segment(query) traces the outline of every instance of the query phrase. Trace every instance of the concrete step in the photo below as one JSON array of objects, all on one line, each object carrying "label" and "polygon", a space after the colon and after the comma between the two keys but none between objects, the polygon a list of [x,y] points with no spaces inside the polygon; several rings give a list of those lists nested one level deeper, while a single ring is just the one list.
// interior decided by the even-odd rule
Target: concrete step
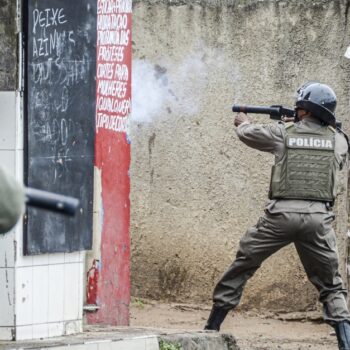
[{"label": "concrete step", "polygon": [[0,350],[104,350],[240,350],[233,335],[229,334],[225,334],[209,331],[193,331],[160,329],[142,328],[97,326],[90,326],[85,329],[83,333],[61,337],[28,341],[0,342]]}]

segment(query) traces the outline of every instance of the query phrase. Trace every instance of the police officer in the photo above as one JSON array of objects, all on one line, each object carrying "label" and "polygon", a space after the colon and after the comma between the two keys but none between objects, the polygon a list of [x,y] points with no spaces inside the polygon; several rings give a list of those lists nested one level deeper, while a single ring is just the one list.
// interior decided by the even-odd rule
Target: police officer
[{"label": "police officer", "polygon": [[346,292],[338,268],[338,258],[335,233],[332,227],[334,216],[332,209],[336,195],[336,180],[338,173],[345,163],[348,150],[347,138],[336,129],[335,109],[337,100],[334,92],[329,86],[312,81],[299,88],[296,103],[296,122],[264,125],[252,124],[249,116],[243,113],[237,115],[234,122],[239,139],[250,147],[266,152],[272,153],[275,157],[275,164],[272,169],[269,197],[264,216],[259,219],[256,225],[250,228],[241,239],[236,257],[216,286],[213,293],[213,306],[205,328],[218,331],[229,310],[234,309],[240,301],[246,282],[269,256],[290,243],[294,244],[308,277],[319,292],[319,299],[323,306],[323,315],[326,322],[335,328],[340,350],[350,349],[350,316],[346,301]]},{"label": "police officer", "polygon": [[22,215],[24,211],[25,201],[25,196],[24,187],[2,168],[0,166],[0,234],[4,234],[12,229],[18,221]]}]

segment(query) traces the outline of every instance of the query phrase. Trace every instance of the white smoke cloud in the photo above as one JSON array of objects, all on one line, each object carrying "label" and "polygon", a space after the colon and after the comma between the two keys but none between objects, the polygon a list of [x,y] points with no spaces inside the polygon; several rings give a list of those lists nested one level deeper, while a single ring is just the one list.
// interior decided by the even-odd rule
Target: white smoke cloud
[{"label": "white smoke cloud", "polygon": [[206,86],[206,81],[208,78],[208,66],[203,59],[203,53],[198,53],[184,59],[182,63],[178,67],[175,73],[176,79],[171,79],[171,91],[173,91],[176,97],[176,104],[174,104],[173,109],[175,113],[180,113],[183,115],[189,116],[194,115],[199,112],[200,104],[204,94],[204,90]]},{"label": "white smoke cloud", "polygon": [[346,58],[350,59],[350,46],[349,46],[346,51],[344,55]]},{"label": "white smoke cloud", "polygon": [[131,119],[132,121],[144,123],[151,122],[154,117],[164,114],[174,113],[188,116],[193,115],[198,112],[208,70],[199,53],[195,55],[187,57],[175,67],[173,63],[163,62],[159,64],[152,64],[148,61],[144,60],[133,60],[132,90],[132,110]]},{"label": "white smoke cloud", "polygon": [[132,110],[131,117],[133,121],[140,122],[148,122],[161,111],[167,93],[163,85],[161,80],[156,78],[154,66],[150,62],[142,60],[133,60],[132,77]]},{"label": "white smoke cloud", "polygon": [[235,85],[240,78],[237,68],[230,64],[230,59],[225,56],[224,52],[218,49],[208,49],[201,47],[196,50],[175,65],[174,61],[168,62],[165,60],[155,63],[151,63],[146,60],[133,60],[132,89],[132,105],[131,122],[144,123],[152,122],[155,117],[162,117],[174,115],[189,116],[194,116],[200,112],[201,105],[204,101],[209,88],[216,84],[218,74],[223,74],[228,81],[230,81],[230,86]]}]

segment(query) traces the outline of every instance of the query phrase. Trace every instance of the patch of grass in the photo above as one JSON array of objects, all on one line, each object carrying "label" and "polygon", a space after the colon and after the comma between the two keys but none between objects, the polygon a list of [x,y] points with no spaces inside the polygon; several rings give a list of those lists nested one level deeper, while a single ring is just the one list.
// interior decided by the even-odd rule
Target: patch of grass
[{"label": "patch of grass", "polygon": [[132,305],[140,309],[143,309],[145,306],[144,302],[140,299],[138,298],[134,298],[132,301]]},{"label": "patch of grass", "polygon": [[159,344],[160,348],[160,350],[182,350],[182,346],[180,344],[167,341],[163,340],[160,340]]}]

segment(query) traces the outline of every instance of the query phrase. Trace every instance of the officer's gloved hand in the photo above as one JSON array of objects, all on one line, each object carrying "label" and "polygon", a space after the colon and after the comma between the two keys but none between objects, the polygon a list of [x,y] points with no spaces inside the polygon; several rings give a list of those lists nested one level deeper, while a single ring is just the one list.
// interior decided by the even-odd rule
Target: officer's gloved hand
[{"label": "officer's gloved hand", "polygon": [[242,112],[241,112],[237,114],[234,120],[234,125],[237,127],[243,123],[251,123],[252,121],[251,117],[248,115]]},{"label": "officer's gloved hand", "polygon": [[25,202],[24,186],[19,183],[14,177],[9,174],[0,166],[0,234],[3,234],[11,230],[16,224],[24,212]]},{"label": "officer's gloved hand", "polygon": [[290,122],[294,122],[295,120],[295,118],[294,117],[282,116],[281,120],[286,123]]}]

